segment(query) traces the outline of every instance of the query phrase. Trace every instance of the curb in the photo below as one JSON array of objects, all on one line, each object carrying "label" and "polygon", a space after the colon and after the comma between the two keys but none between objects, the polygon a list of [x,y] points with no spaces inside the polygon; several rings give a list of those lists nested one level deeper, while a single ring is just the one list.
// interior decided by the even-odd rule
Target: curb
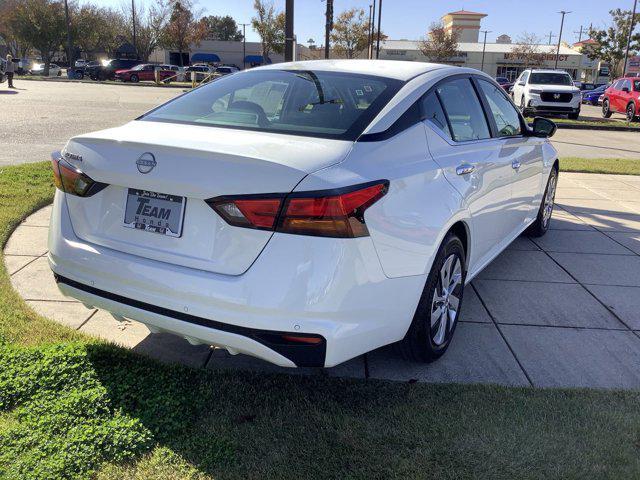
[{"label": "curb", "polygon": [[621,126],[613,125],[591,125],[569,124],[565,124],[558,122],[556,124],[559,130],[560,129],[591,130],[606,131],[621,131],[636,132],[640,132],[640,128],[636,127]]},{"label": "curb", "polygon": [[63,78],[54,77],[50,78],[31,78],[26,76],[24,77],[18,77],[14,80],[24,81],[23,80],[29,81],[46,82],[75,83],[84,83],[98,85],[107,85],[133,87],[154,88],[169,88],[190,89],[190,86],[169,84],[157,85],[154,83],[145,84],[145,83],[108,82],[100,81]]}]

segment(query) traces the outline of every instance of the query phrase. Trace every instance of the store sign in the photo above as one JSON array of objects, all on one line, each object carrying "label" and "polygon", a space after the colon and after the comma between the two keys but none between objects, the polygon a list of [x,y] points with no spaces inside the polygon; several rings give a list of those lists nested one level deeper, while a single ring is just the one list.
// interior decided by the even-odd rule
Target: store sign
[{"label": "store sign", "polygon": [[627,73],[640,73],[640,56],[631,56],[633,57],[629,57],[627,65]]},{"label": "store sign", "polygon": [[[524,61],[528,59],[530,60],[534,58],[540,61],[556,61],[556,55],[554,54],[537,53],[535,54],[527,55],[519,53],[504,53],[504,60],[513,60]],[[565,54],[561,55],[557,55],[558,61],[561,62],[567,61],[569,57]]]}]

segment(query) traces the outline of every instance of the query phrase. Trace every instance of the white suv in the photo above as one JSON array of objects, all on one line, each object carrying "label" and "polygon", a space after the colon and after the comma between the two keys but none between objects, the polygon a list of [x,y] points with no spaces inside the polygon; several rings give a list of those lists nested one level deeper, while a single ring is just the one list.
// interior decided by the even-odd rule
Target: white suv
[{"label": "white suv", "polygon": [[512,92],[513,99],[524,115],[531,113],[566,113],[571,120],[579,117],[582,98],[580,91],[574,84],[570,75],[564,71],[529,69],[524,70],[514,85]]}]

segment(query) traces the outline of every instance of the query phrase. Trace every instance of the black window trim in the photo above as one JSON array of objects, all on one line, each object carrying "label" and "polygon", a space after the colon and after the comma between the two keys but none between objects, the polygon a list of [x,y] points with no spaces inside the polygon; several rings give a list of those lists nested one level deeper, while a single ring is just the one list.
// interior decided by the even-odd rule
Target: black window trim
[{"label": "black window trim", "polygon": [[[482,99],[481,101],[486,115],[489,119],[492,131],[492,137],[497,139],[518,138],[523,137],[527,129],[526,122],[519,109],[515,105],[510,97],[506,93],[503,88],[498,85],[495,85],[485,77],[474,75],[472,79],[477,92]],[[512,105],[518,116],[520,124],[520,133],[515,135],[501,136],[499,135],[499,131],[492,111],[487,98],[479,83],[480,81],[484,81],[489,84],[496,86],[501,95],[508,100],[508,103]]]}]

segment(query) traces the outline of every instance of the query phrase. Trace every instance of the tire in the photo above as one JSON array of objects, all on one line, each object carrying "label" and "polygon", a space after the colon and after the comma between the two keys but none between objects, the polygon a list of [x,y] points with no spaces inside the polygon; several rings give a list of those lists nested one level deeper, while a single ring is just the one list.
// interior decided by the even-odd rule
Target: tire
[{"label": "tire", "polygon": [[533,237],[541,237],[548,231],[553,210],[558,178],[558,169],[555,165],[551,171],[539,209],[536,220],[528,228],[525,233],[527,235]]},{"label": "tire", "polygon": [[626,112],[626,116],[627,122],[634,122],[637,118],[636,112],[636,108],[633,102],[631,102],[627,105]]},{"label": "tire", "polygon": [[133,83],[137,83],[139,82],[139,78],[138,75],[134,74],[133,73],[130,77],[130,81]]},{"label": "tire", "polygon": [[610,118],[612,114],[612,112],[610,109],[609,99],[605,98],[603,101],[602,108],[602,117],[605,118]]},{"label": "tire", "polygon": [[[397,345],[398,352],[407,360],[422,362],[431,362],[436,360],[444,354],[449,346],[457,325],[462,305],[466,272],[464,247],[460,239],[454,233],[449,233],[442,242],[432,266],[411,324],[404,338]],[[443,294],[442,281],[448,285],[448,293]]]},{"label": "tire", "polygon": [[81,80],[85,77],[84,76],[83,72],[79,71],[76,71],[75,76],[76,79]]},{"label": "tire", "polygon": [[573,112],[568,114],[568,118],[572,120],[577,120],[579,117],[580,113],[579,109],[578,112]]},{"label": "tire", "polygon": [[523,116],[526,116],[525,100],[524,95],[521,97],[520,106],[520,110]]}]

